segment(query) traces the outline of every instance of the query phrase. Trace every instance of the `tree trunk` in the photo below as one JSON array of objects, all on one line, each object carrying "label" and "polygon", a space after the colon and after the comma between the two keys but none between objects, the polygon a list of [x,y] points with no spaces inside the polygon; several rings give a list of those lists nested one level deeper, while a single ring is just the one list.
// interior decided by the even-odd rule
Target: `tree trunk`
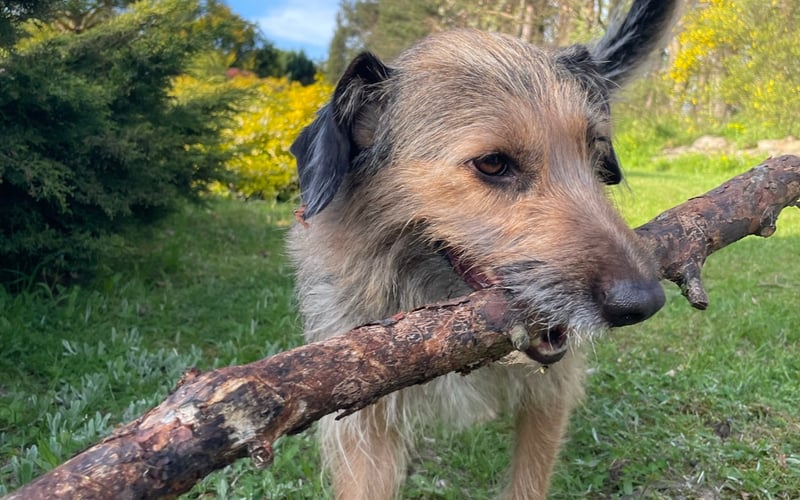
[{"label": "tree trunk", "polygon": [[[247,454],[261,467],[271,463],[273,441],[282,435],[300,432],[324,415],[343,410],[342,416],[362,408],[389,393],[453,371],[468,372],[512,352],[513,345],[506,333],[511,327],[507,298],[502,290],[477,291],[470,296],[425,307],[355,329],[343,335],[300,347],[247,365],[229,367],[208,372],[188,371],[165,401],[136,420],[116,429],[110,436],[7,497],[11,499],[50,498],[108,499],[171,498],[189,490],[197,480]],[[773,159],[707,193],[668,211],[636,230],[655,255],[663,277],[677,283],[693,306],[704,309],[709,302],[700,278],[701,267],[711,253],[748,235],[771,236],[778,216],[785,207],[796,206],[800,193],[800,158],[788,156]]]}]

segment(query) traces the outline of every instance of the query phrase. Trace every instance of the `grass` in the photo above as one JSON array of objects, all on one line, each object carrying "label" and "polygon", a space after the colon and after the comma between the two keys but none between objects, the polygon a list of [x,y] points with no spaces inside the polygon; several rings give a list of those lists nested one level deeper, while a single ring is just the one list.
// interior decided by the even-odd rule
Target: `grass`
[{"label": "grass", "polygon": [[[188,207],[152,229],[129,235],[130,247],[113,247],[101,264],[101,273],[93,283],[53,289],[38,285],[18,295],[0,292],[0,495],[19,487],[161,400],[188,366],[211,367],[248,362],[298,344],[301,336],[292,298],[292,276],[284,255],[282,237],[291,220],[291,207],[220,200],[203,207]],[[667,284],[668,303],[664,310],[642,325],[618,330],[597,342],[591,350],[586,400],[576,413],[554,480],[551,498],[795,498],[800,487],[800,313],[795,306],[800,283],[800,270],[794,265],[800,236],[800,215],[789,210],[779,219],[777,235],[765,240],[748,238],[710,258],[704,273],[712,304],[706,312],[692,310],[673,285]],[[485,426],[458,433],[430,430],[413,462],[402,497],[421,499],[484,499],[498,492],[508,460],[510,419],[504,418]],[[319,459],[310,433],[282,439],[277,445],[275,463],[266,471],[256,471],[246,459],[203,479],[185,498],[326,498],[329,494],[319,473]],[[628,171],[628,186],[616,191],[615,200],[634,226],[656,214],[756,163],[750,159],[686,157]]]},{"label": "grass", "polygon": [[0,291],[0,495],[68,458],[122,421],[130,419],[161,400],[187,367],[197,366],[203,369],[252,361],[300,343],[299,321],[293,312],[292,275],[283,255],[283,235],[292,215],[289,207],[218,201],[205,208],[188,207],[155,228],[130,235],[131,247],[114,249],[102,263],[100,276],[90,285],[51,289],[39,286],[16,296]]}]

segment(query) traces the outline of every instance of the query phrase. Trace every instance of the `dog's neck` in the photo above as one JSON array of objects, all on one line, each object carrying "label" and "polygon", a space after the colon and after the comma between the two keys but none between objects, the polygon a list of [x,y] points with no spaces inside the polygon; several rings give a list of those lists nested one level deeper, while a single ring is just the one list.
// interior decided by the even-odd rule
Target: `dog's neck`
[{"label": "dog's neck", "polygon": [[297,267],[297,286],[306,334],[310,339],[321,339],[365,323],[389,317],[398,312],[410,310],[425,304],[468,293],[470,289],[453,270],[447,259],[421,237],[418,228],[382,228],[383,234],[375,234],[374,225],[371,233],[357,223],[342,226],[340,214],[334,209],[313,218],[308,227],[298,226],[293,229],[290,238],[290,249]]}]

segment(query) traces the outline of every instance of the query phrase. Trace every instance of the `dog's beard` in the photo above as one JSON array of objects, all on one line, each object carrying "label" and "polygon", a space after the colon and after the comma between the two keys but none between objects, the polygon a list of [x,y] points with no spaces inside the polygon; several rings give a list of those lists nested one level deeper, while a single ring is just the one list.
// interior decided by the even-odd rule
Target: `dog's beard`
[{"label": "dog's beard", "polygon": [[[535,354],[542,358],[561,358],[569,348],[578,346],[607,329],[607,325],[600,315],[600,311],[591,295],[591,291],[577,280],[564,275],[563,272],[543,262],[532,260],[504,267],[495,271],[502,277],[503,285],[510,293],[514,300],[512,307],[520,311],[521,319],[526,325],[531,338],[531,343],[538,352],[533,355],[526,351],[532,358],[539,360]],[[540,343],[537,348],[537,338]]]},{"label": "dog's beard", "polygon": [[478,290],[494,287],[506,288],[514,299],[510,308],[518,313],[510,334],[516,348],[541,365],[549,365],[560,361],[569,351],[606,329],[605,322],[601,318],[588,290],[581,290],[574,280],[570,280],[557,270],[541,261],[530,260],[496,269],[489,269],[478,266],[462,256],[451,251],[442,251],[445,257],[454,270],[471,289]]}]

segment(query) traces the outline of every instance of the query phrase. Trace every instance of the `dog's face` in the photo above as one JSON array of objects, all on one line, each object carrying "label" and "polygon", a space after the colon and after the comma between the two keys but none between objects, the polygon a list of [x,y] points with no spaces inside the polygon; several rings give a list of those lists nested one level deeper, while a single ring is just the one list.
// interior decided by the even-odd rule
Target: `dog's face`
[{"label": "dog's face", "polygon": [[611,141],[609,98],[618,85],[629,77],[640,59],[622,65],[616,60],[598,58],[614,56],[609,48],[540,49],[504,36],[465,30],[432,35],[399,57],[389,68],[368,53],[355,59],[340,82],[332,101],[294,145],[307,216],[313,225],[313,216],[330,204],[357,206],[382,213],[372,230],[391,238],[414,232],[414,238],[473,289],[498,285],[511,289],[532,342],[526,353],[541,363],[552,363],[564,356],[568,338],[578,338],[577,333],[630,324],[647,318],[662,306],[665,298],[645,251],[606,198],[606,185],[620,182],[621,172]]}]

